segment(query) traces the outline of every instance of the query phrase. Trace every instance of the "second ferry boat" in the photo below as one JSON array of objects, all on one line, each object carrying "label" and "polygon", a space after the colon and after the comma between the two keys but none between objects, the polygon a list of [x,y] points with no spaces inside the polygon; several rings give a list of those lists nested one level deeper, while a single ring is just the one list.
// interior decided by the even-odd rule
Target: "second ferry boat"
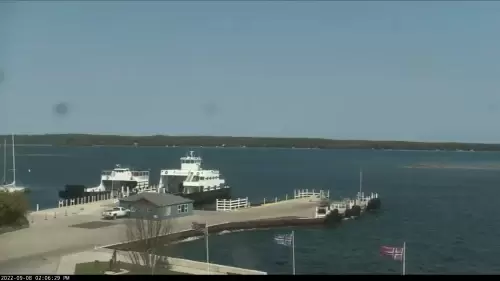
[{"label": "second ferry boat", "polygon": [[231,190],[229,185],[227,185],[219,170],[205,170],[202,166],[202,158],[195,155],[192,150],[185,156],[180,158],[180,169],[171,169],[161,170],[160,175],[159,187],[167,193],[170,193],[194,200],[194,207],[197,208],[214,205],[217,199],[231,199]]}]

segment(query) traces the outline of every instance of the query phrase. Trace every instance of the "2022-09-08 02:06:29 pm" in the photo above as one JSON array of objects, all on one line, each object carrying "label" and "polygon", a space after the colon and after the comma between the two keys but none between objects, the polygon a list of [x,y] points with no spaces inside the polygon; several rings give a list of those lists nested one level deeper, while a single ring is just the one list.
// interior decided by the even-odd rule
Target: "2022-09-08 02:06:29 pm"
[{"label": "2022-09-08 02:06:29 pm", "polygon": [[71,276],[61,275],[0,275],[0,281],[63,281],[70,280]]}]

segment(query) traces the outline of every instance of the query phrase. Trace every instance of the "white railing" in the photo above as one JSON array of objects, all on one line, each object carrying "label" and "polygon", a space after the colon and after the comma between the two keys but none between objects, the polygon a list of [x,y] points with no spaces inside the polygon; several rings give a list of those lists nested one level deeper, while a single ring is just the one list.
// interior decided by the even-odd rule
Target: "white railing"
[{"label": "white railing", "polygon": [[158,186],[160,185],[151,185],[144,187],[140,187],[138,193],[147,192],[153,192],[160,193],[161,191],[160,187]]},{"label": "white railing", "polygon": [[243,208],[247,208],[251,206],[250,205],[248,198],[240,198],[232,200],[228,199],[217,199],[216,202],[216,211],[231,211]]},{"label": "white railing", "polygon": [[329,190],[325,191],[324,190],[320,190],[316,192],[315,190],[302,189],[300,190],[294,190],[294,197],[295,199],[311,197],[324,198],[329,198]]},{"label": "white railing", "polygon": [[[59,200],[58,205],[59,208],[90,203],[107,200],[112,199],[112,195],[109,193],[105,193],[107,194],[102,194],[77,198],[73,199]],[[37,212],[38,210],[38,204],[37,206]]]},{"label": "white railing", "polygon": [[367,207],[368,203],[373,199],[378,198],[378,194],[376,193],[371,193],[370,195],[366,196],[365,195],[363,192],[358,192],[356,199],[356,205],[358,205],[363,208],[363,209]]}]

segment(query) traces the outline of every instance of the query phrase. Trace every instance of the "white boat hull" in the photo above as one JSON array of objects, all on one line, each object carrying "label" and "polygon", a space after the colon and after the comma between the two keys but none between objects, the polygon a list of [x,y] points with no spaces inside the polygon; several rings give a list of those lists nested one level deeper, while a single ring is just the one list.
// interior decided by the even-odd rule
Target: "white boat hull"
[{"label": "white boat hull", "polygon": [[18,186],[11,184],[9,185],[0,186],[0,192],[7,192],[11,193],[16,192],[25,192],[27,188]]}]

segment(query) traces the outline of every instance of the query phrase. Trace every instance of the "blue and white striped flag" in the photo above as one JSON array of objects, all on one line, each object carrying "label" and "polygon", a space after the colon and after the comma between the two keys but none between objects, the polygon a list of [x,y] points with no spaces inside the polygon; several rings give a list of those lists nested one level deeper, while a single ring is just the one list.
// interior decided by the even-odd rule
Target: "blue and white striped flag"
[{"label": "blue and white striped flag", "polygon": [[289,233],[291,234],[284,234],[276,235],[274,238],[274,240],[277,244],[287,246],[292,246],[294,237],[293,233]]}]

